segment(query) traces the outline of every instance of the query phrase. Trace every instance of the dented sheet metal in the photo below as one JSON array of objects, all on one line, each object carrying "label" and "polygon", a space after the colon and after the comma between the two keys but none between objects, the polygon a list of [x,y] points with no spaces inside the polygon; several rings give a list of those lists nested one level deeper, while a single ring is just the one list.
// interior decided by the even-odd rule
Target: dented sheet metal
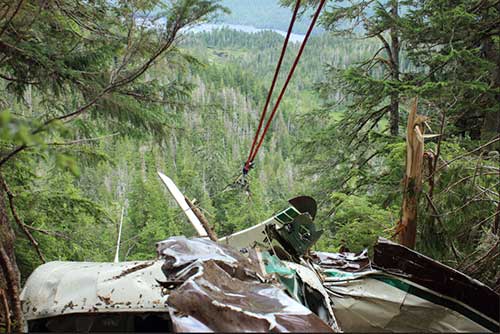
[{"label": "dented sheet metal", "polygon": [[330,294],[335,315],[342,329],[346,331],[365,332],[382,331],[405,332],[496,332],[500,331],[498,319],[498,306],[500,302],[500,296],[484,285],[459,272],[441,264],[418,253],[384,239],[380,239],[375,248],[375,259],[371,263],[366,254],[338,253],[315,253],[312,258],[321,269],[324,276],[324,285]]},{"label": "dented sheet metal", "polygon": [[[335,293],[331,297],[334,304],[334,312],[344,331],[367,332],[378,332],[382,331],[401,332],[485,332],[492,331],[462,314],[451,309],[435,303],[431,300],[419,296],[409,291],[415,287],[409,283],[395,277],[370,275],[361,279],[330,283],[326,286]],[[431,295],[432,291],[426,291]],[[403,289],[395,286],[405,287]]]},{"label": "dented sheet metal", "polygon": [[102,322],[108,324],[111,316],[117,323],[116,328],[140,328],[134,317],[162,320],[160,327],[166,331],[191,332],[369,332],[500,332],[499,317],[500,296],[483,284],[455,270],[402,246],[380,238],[374,249],[375,255],[372,262],[365,251],[359,254],[344,252],[339,253],[311,252],[310,249],[322,232],[317,231],[312,221],[316,213],[316,203],[311,197],[302,196],[288,201],[292,206],[260,224],[222,239],[218,243],[199,238],[172,237],[157,244],[159,260],[117,263],[51,262],[38,267],[29,278],[21,295],[23,312],[33,326],[46,321],[50,328],[69,328],[74,325],[93,326]]},{"label": "dented sheet metal", "polygon": [[497,325],[495,331],[500,332],[498,325],[500,318],[500,296],[490,288],[484,284],[454,269],[401,245],[392,242],[383,238],[379,238],[378,242],[374,249],[374,264],[385,271],[397,274],[403,274],[409,277],[410,281],[423,287],[434,291],[439,294],[455,300],[480,313],[487,317],[496,321]]},{"label": "dented sheet metal", "polygon": [[142,261],[115,263],[68,262],[54,261],[40,266],[31,274],[21,294],[22,308],[26,321],[69,314],[94,312],[95,313],[126,312],[167,312],[163,307],[166,298],[161,295],[162,288],[157,280],[164,280],[164,276],[161,270],[162,261]]},{"label": "dented sheet metal", "polygon": [[158,253],[165,262],[162,269],[167,279],[164,285],[172,287],[167,300],[175,331],[197,332],[204,331],[229,332],[332,332],[331,328],[307,308],[287,295],[278,283],[270,284],[265,281],[261,267],[253,250],[246,256],[232,248],[202,239],[188,239],[184,237],[173,237],[158,244]]},{"label": "dented sheet metal", "polygon": [[337,322],[335,315],[333,311],[328,293],[321,279],[314,269],[310,267],[307,263],[299,264],[292,262],[284,262],[286,266],[294,270],[301,284],[299,284],[302,290],[302,298],[301,303],[306,306],[317,315],[333,329],[337,332],[341,332],[341,328]]}]

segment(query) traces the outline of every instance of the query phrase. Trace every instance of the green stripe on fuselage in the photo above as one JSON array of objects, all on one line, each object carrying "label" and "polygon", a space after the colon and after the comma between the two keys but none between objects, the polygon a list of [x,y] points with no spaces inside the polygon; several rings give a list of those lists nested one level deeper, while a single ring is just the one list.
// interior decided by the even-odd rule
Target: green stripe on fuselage
[{"label": "green stripe on fuselage", "polygon": [[398,289],[433,303],[450,309],[457,312],[493,332],[500,332],[500,326],[487,318],[452,300],[442,297],[409,284],[396,278],[378,274],[374,274],[369,276],[369,277],[390,285]]}]

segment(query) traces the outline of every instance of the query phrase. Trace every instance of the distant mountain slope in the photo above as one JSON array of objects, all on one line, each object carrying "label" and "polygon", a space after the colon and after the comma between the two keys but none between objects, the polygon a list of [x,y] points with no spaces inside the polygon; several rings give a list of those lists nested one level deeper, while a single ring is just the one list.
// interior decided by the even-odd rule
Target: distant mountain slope
[{"label": "distant mountain slope", "polygon": [[[281,7],[278,0],[223,0],[222,4],[231,10],[231,14],[220,17],[218,21],[225,23],[246,25],[250,25],[259,28],[266,28],[277,29],[287,31],[292,13],[290,8]],[[297,33],[305,33],[309,24],[310,20],[309,16],[304,16],[303,18],[295,23],[294,32]],[[315,27],[317,32],[319,27]]]}]

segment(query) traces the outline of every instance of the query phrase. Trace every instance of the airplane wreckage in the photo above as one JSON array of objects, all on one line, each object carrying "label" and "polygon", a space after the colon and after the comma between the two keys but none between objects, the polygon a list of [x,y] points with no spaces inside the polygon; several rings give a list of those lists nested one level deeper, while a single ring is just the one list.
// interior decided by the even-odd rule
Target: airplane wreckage
[{"label": "airplane wreckage", "polygon": [[168,176],[158,173],[199,234],[199,238],[172,237],[156,244],[158,256],[157,260],[113,263],[73,262],[51,262],[38,267],[28,279],[21,295],[27,332],[59,331],[224,332],[493,332],[499,332],[500,296],[484,284],[412,250],[381,238],[375,246],[373,259],[369,259],[366,251],[359,254],[314,252],[310,250],[321,235],[313,223],[316,213],[316,202],[306,195],[289,200],[290,206],[264,222],[216,241],[209,239],[209,232],[192,207]]}]

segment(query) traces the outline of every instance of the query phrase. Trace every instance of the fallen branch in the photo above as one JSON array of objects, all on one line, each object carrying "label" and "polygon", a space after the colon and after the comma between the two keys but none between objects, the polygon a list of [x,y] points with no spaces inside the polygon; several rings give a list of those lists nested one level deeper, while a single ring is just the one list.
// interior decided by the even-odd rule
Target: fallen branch
[{"label": "fallen branch", "polygon": [[435,175],[441,152],[441,147],[444,133],[444,129],[446,122],[446,115],[444,111],[443,110],[441,120],[440,129],[436,151],[435,155],[434,155],[432,160],[428,160],[431,164],[430,169],[430,174],[428,178],[430,187],[429,194],[429,196],[432,200],[433,196],[435,183]]},{"label": "fallen branch", "polygon": [[[469,175],[460,179],[438,193],[438,195],[446,194],[448,192],[454,187],[461,183],[470,179],[474,176],[473,175]],[[491,172],[493,173],[483,173],[482,176],[492,175],[496,175],[498,173]]]},{"label": "fallen branch", "polygon": [[486,222],[490,219],[494,217],[498,214],[498,211],[496,211],[496,212],[489,216],[485,218],[481,221],[475,224],[473,228],[479,228],[482,224]]},{"label": "fallen branch", "polygon": [[499,199],[496,210],[494,217],[495,215],[495,217],[492,229],[492,232],[497,235],[500,234],[500,193],[499,195]]},{"label": "fallen branch", "polygon": [[194,205],[194,204],[189,198],[185,197],[185,199],[188,205],[199,220],[206,232],[209,238],[213,241],[217,242],[218,240],[216,233],[213,230],[208,221],[204,215],[198,207]]},{"label": "fallen branch", "polygon": [[11,16],[9,18],[4,24],[0,32],[0,37],[5,32],[12,21],[17,14],[18,14],[21,7],[24,1],[25,0],[20,0],[17,5]]},{"label": "fallen branch", "polygon": [[0,173],[0,184],[5,191],[7,195],[10,209],[15,221],[29,240],[35,249],[39,257],[44,264],[46,261],[44,256],[40,249],[39,244],[26,227],[26,226],[21,220],[17,212],[14,202],[14,196],[4,179]]},{"label": "fallen branch", "polygon": [[[81,144],[81,143],[97,141],[119,135],[118,131],[117,133],[115,133],[98,137],[90,138],[84,138],[82,139],[65,142],[56,142],[46,143],[46,145],[53,146],[61,146],[70,145]],[[31,147],[33,146],[28,146]]]},{"label": "fallen branch", "polygon": [[500,141],[500,136],[497,136],[497,137],[482,145],[478,147],[473,150],[469,151],[454,158],[449,161],[445,164],[437,168],[435,171],[436,172],[448,166],[452,163],[465,157],[478,151],[490,145],[499,141]]},{"label": "fallen branch", "polygon": [[[486,189],[476,194],[461,206],[453,210],[440,214],[440,216],[443,216],[451,214],[456,212],[466,207],[472,203],[477,201],[477,198],[485,193],[490,189],[488,188],[484,188]],[[500,182],[498,182],[492,187],[497,187],[499,184],[500,186]]]},{"label": "fallen branch", "polygon": [[30,225],[24,224],[24,225],[27,229],[41,233],[46,235],[50,235],[62,238],[67,240],[71,240],[70,237],[63,233],[62,232],[54,231],[47,230],[35,227]]},{"label": "fallen branch", "polygon": [[498,239],[488,252],[487,252],[481,257],[472,263],[470,264],[465,268],[462,271],[466,273],[473,274],[477,271],[477,268],[469,272],[469,270],[483,261],[489,257],[496,249],[500,244],[500,239]]}]

